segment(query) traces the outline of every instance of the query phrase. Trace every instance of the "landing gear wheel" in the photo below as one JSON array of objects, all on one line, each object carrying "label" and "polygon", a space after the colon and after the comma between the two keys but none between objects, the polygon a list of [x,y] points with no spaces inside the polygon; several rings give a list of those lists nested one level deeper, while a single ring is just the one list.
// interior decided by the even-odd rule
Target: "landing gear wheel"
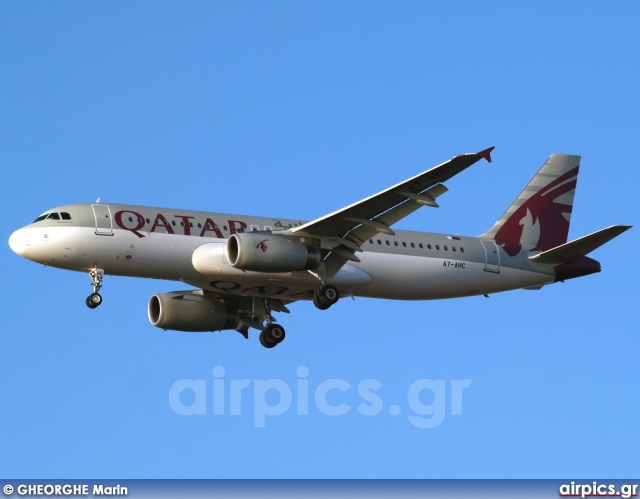
[{"label": "landing gear wheel", "polygon": [[92,280],[91,283],[94,292],[86,299],[86,304],[89,308],[93,309],[99,306],[103,301],[101,296],[99,292],[102,286],[102,282],[104,277],[104,269],[94,268],[88,272]]},{"label": "landing gear wheel", "polygon": [[265,338],[269,343],[278,344],[282,342],[285,338],[285,331],[283,327],[277,324],[269,324],[264,331]]},{"label": "landing gear wheel", "polygon": [[334,286],[330,285],[323,285],[314,296],[314,303],[317,307],[323,309],[320,307],[318,307],[318,303],[324,305],[328,308],[337,302],[340,298],[338,289]]},{"label": "landing gear wheel", "polygon": [[88,307],[93,309],[99,306],[102,302],[103,301],[101,295],[97,293],[94,293],[87,297],[86,302],[86,303]]},{"label": "landing gear wheel", "polygon": [[278,343],[273,343],[268,340],[264,330],[262,331],[259,336],[260,344],[266,348],[273,348]]},{"label": "landing gear wheel", "polygon": [[318,293],[315,293],[313,297],[313,302],[316,307],[321,310],[325,310],[329,308],[331,305],[324,302],[321,302]]}]

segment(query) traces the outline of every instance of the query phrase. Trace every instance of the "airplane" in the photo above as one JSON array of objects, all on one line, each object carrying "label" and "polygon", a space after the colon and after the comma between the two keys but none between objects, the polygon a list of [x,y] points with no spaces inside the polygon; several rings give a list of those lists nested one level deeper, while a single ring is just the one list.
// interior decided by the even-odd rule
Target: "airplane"
[{"label": "airplane", "polygon": [[397,230],[391,226],[423,206],[438,208],[436,200],[449,189],[442,184],[482,159],[491,162],[492,147],[476,153],[463,154],[363,200],[309,222],[286,218],[270,218],[98,202],[66,205],[47,210],[28,225],[12,233],[8,244],[21,257],[52,267],[89,273],[94,292],[86,298],[86,305],[93,310],[104,302],[100,292],[105,274],[180,281],[197,289],[154,294],[148,302],[148,316],[152,325],[167,330],[194,332],[237,330],[247,339],[249,328],[260,330],[259,341],[265,348],[273,348],[285,339],[285,329],[273,318],[273,312],[289,312],[288,306],[295,301],[310,300],[318,309],[327,310],[343,296],[407,300],[425,300],[485,295],[515,289],[539,289],[546,285],[599,272],[600,263],[586,255],[632,227],[617,224],[567,243],[567,239],[581,158],[574,155],[552,154],[503,215],[488,231],[476,237]]}]

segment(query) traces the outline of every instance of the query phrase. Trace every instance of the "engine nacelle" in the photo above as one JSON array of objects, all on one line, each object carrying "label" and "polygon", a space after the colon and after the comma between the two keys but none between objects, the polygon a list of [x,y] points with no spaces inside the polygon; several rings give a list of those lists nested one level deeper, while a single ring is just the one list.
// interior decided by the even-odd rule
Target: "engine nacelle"
[{"label": "engine nacelle", "polygon": [[148,305],[148,316],[152,325],[167,330],[175,330],[189,332],[202,332],[235,329],[239,323],[239,315],[237,311],[230,309],[224,305],[206,298],[178,292],[152,295]]},{"label": "engine nacelle", "polygon": [[217,276],[223,271],[224,263],[224,254],[226,250],[226,246],[225,243],[219,242],[207,243],[203,244],[197,248],[192,255],[192,264],[195,270],[205,276]]},{"label": "engine nacelle", "polygon": [[247,232],[230,235],[226,248],[226,257],[230,265],[237,269],[264,272],[288,272],[311,269],[317,269],[322,260],[320,249],[305,245],[296,239],[271,234]]}]

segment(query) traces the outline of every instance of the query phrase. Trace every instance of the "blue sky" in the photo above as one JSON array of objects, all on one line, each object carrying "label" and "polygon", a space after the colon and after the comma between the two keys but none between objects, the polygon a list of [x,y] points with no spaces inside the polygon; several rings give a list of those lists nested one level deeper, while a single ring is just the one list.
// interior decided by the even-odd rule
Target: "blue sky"
[{"label": "blue sky", "polygon": [[[201,2],[23,1],[0,3],[0,155],[5,238],[49,208],[74,202],[119,202],[304,219],[319,217],[374,193],[459,154],[496,146],[491,165],[483,161],[449,182],[439,210],[422,209],[398,225],[402,228],[476,235],[488,229],[552,152],[583,155],[570,235],[572,239],[616,223],[637,225],[639,49],[638,2],[597,3],[589,2]],[[603,273],[542,289],[447,301],[405,302],[347,298],[325,313],[301,302],[279,320],[287,329],[287,342],[270,351],[236,333],[194,334],[161,331],[149,325],[145,308],[151,294],[185,288],[179,283],[107,277],[103,291],[105,304],[92,312],[83,302],[90,289],[88,276],[35,265],[1,246],[3,327],[0,342],[1,477],[237,478],[241,477],[444,478],[637,477],[640,410],[638,391],[638,231],[636,227],[590,255],[602,262]],[[205,415],[178,415],[169,393],[184,380],[199,380],[206,391]],[[213,413],[214,380],[229,389],[233,380],[249,380],[238,415]],[[361,415],[358,385],[377,382],[382,406],[376,415]],[[255,427],[267,405],[278,406],[276,389],[260,397],[267,385],[291,391],[291,403],[281,415],[264,416],[264,427]],[[442,411],[441,422],[432,428],[417,428],[408,417],[430,405]],[[327,395],[328,403],[351,408],[345,415],[333,416],[313,399],[320,386],[343,386]],[[308,415],[298,415],[299,383],[310,391]],[[178,398],[183,407],[197,401],[188,389]],[[456,406],[455,384],[468,384]],[[411,403],[410,386],[424,388]]]}]

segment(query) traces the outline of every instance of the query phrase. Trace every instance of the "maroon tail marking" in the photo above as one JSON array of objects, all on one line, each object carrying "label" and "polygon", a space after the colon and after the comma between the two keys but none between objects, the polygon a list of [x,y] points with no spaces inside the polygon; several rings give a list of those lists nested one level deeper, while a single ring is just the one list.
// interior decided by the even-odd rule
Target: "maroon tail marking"
[{"label": "maroon tail marking", "polygon": [[577,175],[579,170],[579,165],[558,178],[534,194],[514,212],[497,232],[494,238],[495,242],[502,247],[511,256],[517,255],[522,249],[521,239],[523,230],[523,221],[529,210],[534,222],[538,221],[540,228],[540,237],[532,251],[545,250],[564,244],[567,240],[569,228],[569,221],[564,217],[563,213],[571,214],[573,206],[555,202],[554,199],[575,189],[577,184],[577,178],[568,182],[566,181]]},{"label": "maroon tail marking", "polygon": [[573,262],[556,266],[554,270],[556,274],[556,282],[588,275],[602,271],[601,270],[601,266],[599,262],[588,257],[584,256]]}]

